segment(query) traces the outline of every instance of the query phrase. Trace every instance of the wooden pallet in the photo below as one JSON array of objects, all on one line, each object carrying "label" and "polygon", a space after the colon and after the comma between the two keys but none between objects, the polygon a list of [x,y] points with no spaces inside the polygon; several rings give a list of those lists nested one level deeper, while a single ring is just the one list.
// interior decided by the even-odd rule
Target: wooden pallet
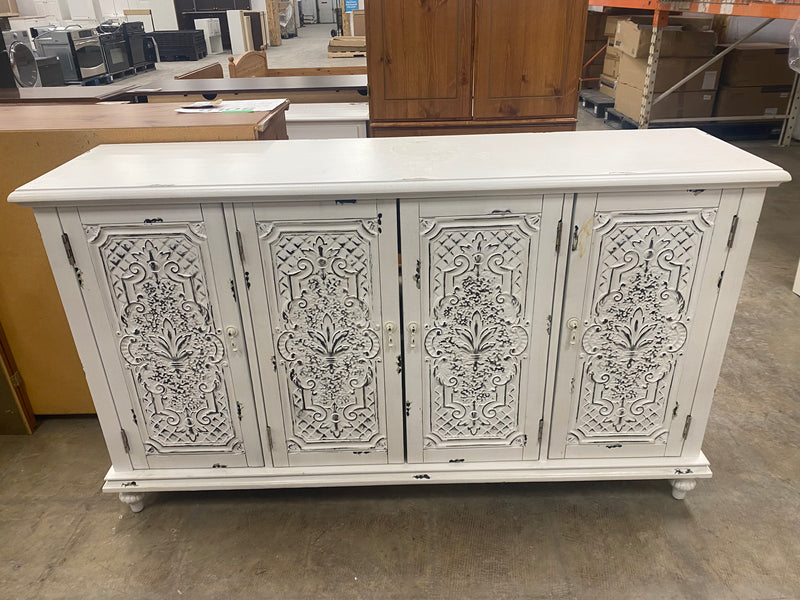
[{"label": "wooden pallet", "polygon": [[585,89],[580,92],[580,106],[598,118],[604,118],[608,109],[613,108],[615,100],[605,94],[594,89]]},{"label": "wooden pallet", "polygon": [[366,57],[366,51],[354,51],[334,52],[328,51],[328,58],[347,58],[362,57]]},{"label": "wooden pallet", "polygon": [[638,123],[632,119],[624,115],[615,109],[613,108],[607,108],[604,119],[604,124],[615,129],[638,129]]}]

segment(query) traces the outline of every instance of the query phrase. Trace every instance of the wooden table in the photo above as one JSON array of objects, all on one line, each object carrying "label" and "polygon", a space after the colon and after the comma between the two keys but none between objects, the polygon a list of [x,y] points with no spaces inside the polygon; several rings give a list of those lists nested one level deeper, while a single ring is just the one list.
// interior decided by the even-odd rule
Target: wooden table
[{"label": "wooden table", "polygon": [[59,103],[93,104],[98,102],[117,99],[121,94],[137,87],[135,84],[123,84],[100,86],[70,86],[12,89],[0,89],[0,104]]},{"label": "wooden table", "polygon": [[[174,110],[180,105],[162,104],[56,105],[41,106],[23,105],[3,107],[0,123],[0,147],[6,149],[0,165],[0,271],[3,275],[0,291],[0,318],[36,414],[93,413],[94,409],[35,221],[31,210],[6,203],[6,198],[11,191],[100,144],[146,142],[286,139],[284,111],[288,105],[286,101],[274,111],[250,113],[178,114]],[[220,156],[219,166],[224,169],[225,159]]]},{"label": "wooden table", "polygon": [[191,79],[166,81],[153,88],[138,88],[125,92],[124,97],[136,98],[148,102],[178,102],[195,101],[220,97],[228,100],[241,99],[286,98],[295,103],[338,102],[367,102],[367,75],[343,75],[338,76],[288,77],[270,77],[222,79]]}]

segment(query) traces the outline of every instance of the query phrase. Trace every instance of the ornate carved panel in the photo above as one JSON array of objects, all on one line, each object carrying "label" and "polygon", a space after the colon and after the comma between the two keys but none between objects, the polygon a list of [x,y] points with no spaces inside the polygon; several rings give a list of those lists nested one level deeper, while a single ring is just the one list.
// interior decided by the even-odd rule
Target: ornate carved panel
[{"label": "ornate carved panel", "polygon": [[669,425],[667,411],[670,393],[691,327],[691,298],[698,275],[698,261],[705,235],[709,232],[715,216],[715,210],[653,215],[595,214],[595,247],[598,251],[596,272],[590,278],[594,284],[584,317],[577,387],[580,397],[573,427],[566,440],[569,444],[627,441],[666,444]]},{"label": "ornate carved panel", "polygon": [[529,259],[539,228],[539,215],[465,222],[457,220],[420,220],[426,267],[423,294],[427,296],[426,322],[424,326],[424,354],[427,367],[427,385],[430,395],[424,434],[425,448],[471,445],[521,445],[525,442],[520,417],[521,382],[528,361],[526,351],[530,343],[529,300]]},{"label": "ornate carved panel", "polygon": [[289,397],[281,401],[292,419],[286,440],[289,452],[313,450],[386,450],[386,434],[379,406],[382,391],[379,295],[377,291],[377,224],[370,219],[308,228],[284,227],[279,223],[258,222],[260,242],[268,247],[276,295],[273,301],[279,316],[274,335],[279,373]]},{"label": "ornate carved panel", "polygon": [[119,339],[119,353],[130,379],[144,419],[143,428],[145,451],[150,454],[208,451],[242,453],[243,444],[232,423],[229,392],[225,372],[227,364],[219,326],[215,324],[201,247],[206,243],[204,223],[153,225],[148,231],[137,232],[128,227],[85,226],[89,244],[97,248],[111,293],[114,321]]}]

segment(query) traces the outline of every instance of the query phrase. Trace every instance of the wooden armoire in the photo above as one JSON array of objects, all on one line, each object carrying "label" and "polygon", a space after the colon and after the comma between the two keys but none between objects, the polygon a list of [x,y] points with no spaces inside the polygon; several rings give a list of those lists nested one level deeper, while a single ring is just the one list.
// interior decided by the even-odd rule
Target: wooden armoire
[{"label": "wooden armoire", "polygon": [[371,135],[376,137],[406,135],[519,132],[575,130],[578,93],[588,0],[370,0],[366,4],[368,74],[369,78]]}]

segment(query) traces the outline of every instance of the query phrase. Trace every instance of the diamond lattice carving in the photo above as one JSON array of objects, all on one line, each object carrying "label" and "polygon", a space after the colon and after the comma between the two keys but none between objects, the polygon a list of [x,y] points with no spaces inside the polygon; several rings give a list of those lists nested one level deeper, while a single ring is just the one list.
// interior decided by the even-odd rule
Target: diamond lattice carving
[{"label": "diamond lattice carving", "polygon": [[429,239],[427,248],[429,308],[429,318],[424,343],[431,397],[424,444],[428,448],[462,444],[467,440],[483,444],[518,445],[523,440],[520,421],[520,375],[527,362],[526,352],[530,338],[529,324],[525,316],[528,282],[528,263],[533,235],[538,231],[539,215],[530,215],[521,219],[488,221],[479,227],[459,225],[457,221],[439,223],[428,220],[421,223],[424,237]]},{"label": "diamond lattice carving", "polygon": [[288,445],[290,451],[355,447],[385,450],[385,432],[379,416],[378,404],[380,347],[379,326],[371,322],[375,294],[372,268],[374,264],[373,243],[377,232],[369,220],[352,229],[331,231],[299,232],[280,229],[279,225],[260,223],[259,227],[273,257],[274,278],[280,309],[280,324],[276,336],[276,345],[289,393],[292,427]]},{"label": "diamond lattice carving", "polygon": [[128,371],[144,417],[145,449],[151,454],[206,450],[240,452],[244,449],[232,423],[229,396],[223,370],[226,366],[224,346],[215,327],[200,245],[205,241],[203,223],[186,224],[184,231],[154,232],[137,234],[96,226],[86,227],[87,239],[98,248],[111,292],[115,317],[120,336],[119,349],[121,358]]},{"label": "diamond lattice carving", "polygon": [[690,321],[688,312],[704,232],[713,224],[714,212],[706,210],[674,218],[663,217],[657,223],[605,214],[596,216],[597,233],[601,238],[595,288],[582,339],[580,398],[575,424],[567,439],[570,444],[600,442],[631,441],[665,444],[667,440],[666,412],[677,366],[689,335]]}]

